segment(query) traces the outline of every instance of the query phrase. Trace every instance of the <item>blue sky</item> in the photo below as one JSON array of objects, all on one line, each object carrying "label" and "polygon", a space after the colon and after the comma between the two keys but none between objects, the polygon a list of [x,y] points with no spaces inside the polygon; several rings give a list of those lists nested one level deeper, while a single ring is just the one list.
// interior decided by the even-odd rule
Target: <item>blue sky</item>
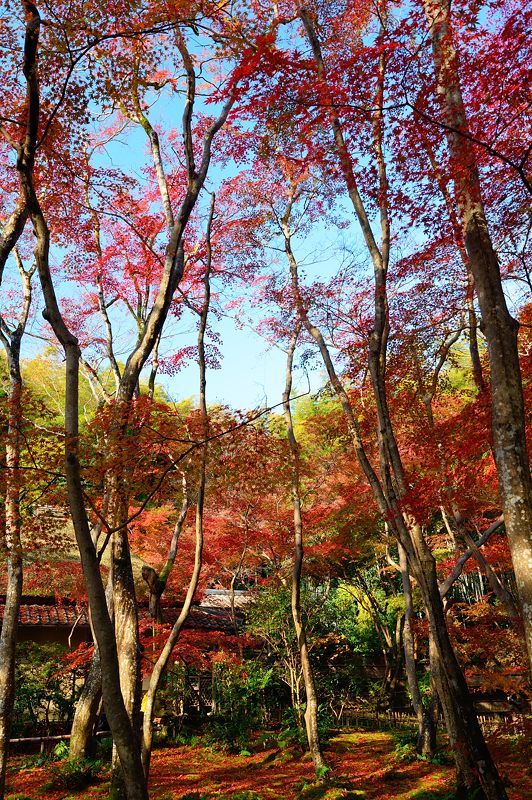
[{"label": "blue sky", "polygon": [[[246,311],[238,311],[239,321],[226,314],[216,319],[211,314],[210,323],[221,341],[220,369],[209,369],[207,376],[208,401],[243,409],[280,403],[285,379],[286,354],[280,349],[270,344],[252,329],[260,322],[255,309],[248,307]],[[145,180],[142,170],[143,165],[152,163],[146,136],[140,126],[132,126],[114,141],[109,144],[95,160],[96,165],[117,167],[132,175],[142,184]],[[305,264],[305,271],[311,279],[334,274],[338,265],[337,250],[341,243],[339,234],[335,229],[321,226],[302,242],[297,244],[299,257]],[[159,381],[171,398],[177,401],[198,394],[198,364],[192,363],[182,368],[175,376],[159,375]],[[196,343],[196,328],[190,314],[178,323],[168,320],[161,348],[161,355]],[[152,123],[160,132],[162,141],[172,119],[179,119],[181,110],[175,96],[171,106],[166,104],[163,92],[159,101],[149,112]],[[325,383],[322,369],[313,369],[308,374],[297,368],[294,372],[294,394],[310,390],[316,391]],[[232,177],[240,167],[232,164],[222,170],[213,160],[210,168],[206,189],[216,188],[224,178]],[[341,237],[349,241],[358,236],[358,228],[354,221],[349,230],[342,232]],[[222,306],[230,297],[218,299],[218,306]],[[133,340],[128,338],[124,358]],[[284,269],[284,256],[277,268]],[[212,288],[215,298],[217,288],[214,280]],[[279,253],[272,254],[272,258],[279,260]],[[346,204],[346,213],[351,216],[350,209]],[[213,151],[219,146],[215,140]]]},{"label": "blue sky", "polygon": [[[208,402],[225,404],[241,409],[280,403],[284,386],[286,356],[282,350],[270,344],[252,329],[261,321],[257,317],[257,310],[247,307],[251,325],[237,324],[236,320],[228,316],[216,319],[211,316],[211,324],[221,340],[220,369],[208,369]],[[108,144],[95,160],[96,166],[115,166],[137,179],[141,185],[146,180],[142,167],[151,161],[145,133],[139,126],[130,126],[124,133]],[[299,255],[305,263],[305,270],[310,280],[332,275],[338,267],[337,245],[340,241],[339,234],[332,228],[321,226],[297,246]],[[163,91],[149,111],[150,118],[164,140],[166,131],[174,127],[179,128],[182,111],[182,99]],[[159,381],[172,399],[179,400],[197,395],[198,387],[198,371],[196,363],[191,363],[174,376],[159,375]],[[192,320],[177,323],[170,321],[162,350],[170,352],[175,342],[175,349],[196,343],[196,329]],[[316,391],[324,384],[324,374],[319,365],[308,373],[296,368],[294,375],[294,394],[311,390]],[[124,328],[117,339],[122,339],[122,352],[118,352],[119,360],[124,360],[134,344],[135,335],[130,322],[124,321]],[[216,187],[224,177],[234,173],[237,168],[233,165],[222,170],[213,163],[209,175],[209,187]],[[23,356],[34,357],[44,344],[37,338],[25,337]],[[354,219],[348,230],[343,231],[342,238],[353,244],[361,240]],[[62,282],[57,287],[59,296],[75,299],[75,284]],[[59,264],[65,252],[52,244],[52,261]],[[31,327],[33,333],[38,335],[41,326],[40,308]],[[351,210],[342,198],[340,204],[345,210],[347,216],[352,218]],[[37,288],[35,295],[42,307]],[[103,124],[111,122],[108,117]],[[208,110],[213,113],[212,105]]]}]

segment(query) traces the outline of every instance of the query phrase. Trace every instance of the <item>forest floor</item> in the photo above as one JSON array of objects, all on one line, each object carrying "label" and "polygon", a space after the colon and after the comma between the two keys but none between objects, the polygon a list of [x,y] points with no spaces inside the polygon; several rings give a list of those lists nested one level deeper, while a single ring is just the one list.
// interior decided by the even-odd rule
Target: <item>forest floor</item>
[{"label": "forest floor", "polygon": [[[294,800],[300,796],[311,800],[340,800],[344,798],[364,798],[368,800],[444,800],[452,789],[453,769],[449,766],[416,760],[409,762],[397,761],[396,741],[389,732],[344,732],[331,740],[326,749],[326,757],[336,777],[349,780],[349,791],[337,789],[327,791],[309,786],[312,779],[312,766],[307,756],[296,756],[291,752],[268,749],[248,755],[226,755],[203,746],[184,746],[160,748],[153,753],[149,796],[155,800],[279,800]],[[17,757],[9,764],[7,800],[102,800],[108,796],[109,785],[104,776],[91,786],[82,790],[71,788],[47,788],[54,776],[54,765],[35,766],[28,758]],[[506,780],[510,800],[532,800],[532,768],[530,762],[530,749],[523,740],[499,738],[491,743],[491,749]]]}]

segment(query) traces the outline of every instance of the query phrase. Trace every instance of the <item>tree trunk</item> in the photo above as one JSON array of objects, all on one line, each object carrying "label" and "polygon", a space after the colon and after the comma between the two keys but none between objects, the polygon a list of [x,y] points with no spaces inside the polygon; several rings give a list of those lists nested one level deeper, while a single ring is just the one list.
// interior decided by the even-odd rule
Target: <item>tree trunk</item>
[{"label": "tree trunk", "polygon": [[154,621],[160,624],[163,622],[163,618],[161,606],[161,598],[163,587],[159,579],[159,576],[155,569],[147,565],[142,566],[142,576],[148,587],[149,593],[149,601],[148,608],[150,616]]},{"label": "tree trunk", "polygon": [[[379,332],[386,334],[386,312],[377,317],[369,354],[370,374],[377,408],[379,449],[384,475],[384,486],[368,459],[355,416],[346,391],[336,372],[327,346],[320,330],[310,322],[299,292],[297,268],[288,237],[285,244],[291,267],[292,281],[298,311],[305,326],[318,345],[332,385],[341,401],[356,455],[373,492],[377,506],[387,524],[407,553],[411,573],[420,586],[434,647],[434,666],[431,660],[436,689],[441,701],[448,733],[452,743],[459,788],[471,793],[477,791],[488,800],[506,800],[507,796],[494,763],[486,746],[461,669],[456,659],[446,626],[443,606],[439,591],[434,559],[419,527],[403,510],[398,501],[407,494],[401,459],[395,439],[387,402],[383,370],[385,360]],[[385,281],[380,281],[375,296],[376,303],[386,304]],[[440,695],[445,691],[445,699]]]},{"label": "tree trunk", "polygon": [[[91,619],[90,622],[94,644],[94,649],[88,675],[83,689],[76,705],[74,717],[72,724],[69,748],[69,758],[83,758],[89,754],[95,726],[102,703],[102,671],[101,660]],[[114,620],[113,603],[113,592],[112,569],[107,580],[106,593],[107,605],[111,620]]]},{"label": "tree trunk", "polygon": [[403,547],[399,544],[399,559],[405,603],[405,616],[403,634],[403,641],[405,665],[405,669],[413,707],[418,721],[418,739],[417,746],[419,753],[430,758],[434,753],[436,745],[436,731],[433,718],[429,710],[425,708],[420,692],[417,678],[416,667],[413,628],[413,620],[414,616],[411,586],[406,553]]},{"label": "tree trunk", "polygon": [[90,753],[94,734],[94,730],[98,720],[98,713],[101,706],[102,692],[102,686],[101,663],[98,650],[95,644],[89,671],[82,691],[76,705],[69,746],[69,759],[78,759],[87,757]]},{"label": "tree trunk", "polygon": [[[190,579],[182,609],[153,669],[147,694],[144,712],[142,736],[142,762],[146,781],[148,781],[153,740],[153,716],[156,697],[162,676],[189,612],[199,581],[202,566],[203,550],[203,525],[209,429],[209,420],[206,396],[206,369],[205,336],[210,305],[210,274],[212,262],[211,231],[215,205],[215,196],[213,193],[207,226],[206,237],[207,258],[204,279],[204,296],[201,310],[198,337],[200,411],[202,423],[203,443],[201,451],[200,473],[196,503],[195,555],[192,575]],[[164,572],[165,584],[175,559],[179,535],[185,520],[188,507],[188,497],[185,477],[183,474],[183,503],[180,516],[175,527],[169,556]]]},{"label": "tree trunk", "polygon": [[432,676],[443,710],[446,727],[456,764],[458,793],[465,798],[470,798],[476,792],[475,796],[489,800],[506,800],[507,796],[505,789],[486,745],[466,682],[449,637],[442,600],[439,591],[435,561],[417,526],[413,525],[410,533],[413,547],[408,554],[410,569],[420,588],[429,622],[430,663]]},{"label": "tree trunk", "polygon": [[142,568],[142,576],[148,586],[149,594],[149,612],[152,619],[158,623],[163,623],[163,616],[161,604],[161,598],[174,565],[179,541],[182,530],[185,523],[189,506],[189,502],[187,482],[185,473],[182,471],[182,503],[180,512],[175,524],[167,557],[167,561],[159,573],[152,567],[145,564]]},{"label": "tree trunk", "polygon": [[23,569],[21,539],[20,496],[20,454],[22,414],[21,398],[22,392],[22,380],[20,372],[20,343],[23,327],[10,336],[10,341],[2,334],[8,362],[10,380],[8,398],[8,427],[6,443],[5,544],[7,553],[7,576],[6,599],[0,639],[0,797],[4,797],[5,779],[15,691],[15,664],[18,621],[23,582]]},{"label": "tree trunk", "polygon": [[20,553],[9,553],[7,561],[7,585],[6,600],[0,640],[0,662],[2,666],[0,673],[0,799],[4,796],[6,769],[9,745],[15,689],[15,662],[17,629],[23,578],[22,559]]},{"label": "tree trunk", "polygon": [[460,82],[458,56],[454,46],[450,7],[444,0],[425,0],[424,4],[429,26],[438,92],[443,106],[448,146],[455,175],[457,207],[482,317],[481,325],[488,347],[491,378],[494,453],[503,505],[505,522],[523,617],[529,661],[532,666],[532,513],[532,486],[526,440],[523,396],[517,339],[518,324],[509,313],[503,289],[498,259],[493,246],[482,201],[480,179],[473,145],[468,138],[469,131]]},{"label": "tree trunk", "polygon": [[107,716],[126,778],[128,800],[147,800],[148,795],[139,753],[120,690],[120,676],[114,631],[109,614],[95,546],[91,536],[80,472],[79,453],[79,343],[65,323],[58,304],[49,265],[50,234],[36,193],[33,176],[40,112],[40,96],[37,60],[41,19],[36,6],[28,0],[23,0],[22,4],[26,22],[23,71],[26,84],[26,130],[17,160],[17,165],[25,206],[32,223],[35,236],[34,255],[45,303],[44,315],[65,352],[65,471],[70,511],[80,555],[91,612],[91,617],[102,662],[102,688]]},{"label": "tree trunk", "polygon": [[[135,743],[140,753],[140,713],[141,691],[140,648],[139,640],[137,604],[127,530],[128,507],[127,494],[120,486],[116,493],[116,503],[113,527],[120,528],[113,534],[112,547],[112,575],[114,620],[120,678],[120,686],[125,708],[131,721]],[[116,748],[113,753],[111,796],[116,799],[125,796],[125,782]]]},{"label": "tree trunk", "polygon": [[[134,728],[120,690],[121,678],[129,685],[128,693],[135,698],[138,693],[138,681],[134,676],[138,659],[137,634],[133,629],[136,612],[134,591],[131,586],[127,530],[121,526],[113,544],[117,565],[117,601],[127,628],[120,630],[120,651],[128,656],[119,659],[113,626],[109,616],[96,548],[91,538],[80,472],[79,451],[79,343],[67,326],[59,308],[49,267],[49,230],[34,187],[34,168],[40,117],[40,100],[38,54],[41,19],[37,7],[29,0],[22,0],[21,4],[25,22],[24,59],[23,68],[26,90],[24,121],[17,161],[17,169],[20,179],[24,220],[31,217],[36,240],[34,253],[45,302],[45,316],[64,350],[66,359],[65,436],[65,468],[70,509],[83,569],[93,625],[102,664],[102,688],[106,712],[120,760],[129,800],[147,800],[147,789]],[[184,268],[183,234],[207,175],[213,139],[226,121],[235,100],[234,94],[228,98],[218,116],[203,134],[199,166],[195,162],[192,123],[196,90],[196,79],[193,62],[182,37],[178,37],[177,44],[187,75],[187,92],[183,117],[183,132],[187,165],[187,189],[175,222],[170,231],[160,283],[153,303],[134,351],[128,357],[121,380],[119,400],[131,399],[137,386],[140,373],[159,337]],[[117,517],[122,523],[126,516],[121,512]],[[121,676],[123,660],[126,674]]]},{"label": "tree trunk", "polygon": [[[408,495],[408,489],[388,407],[385,377],[389,331],[387,281],[390,247],[390,227],[387,202],[388,188],[383,143],[383,92],[385,68],[381,55],[377,96],[373,118],[375,161],[379,183],[379,200],[381,244],[377,245],[359,190],[351,159],[343,134],[342,125],[331,95],[329,116],[342,171],[374,270],[374,325],[369,337],[368,362],[377,413],[377,439],[381,473],[380,478],[369,461],[347,393],[337,375],[321,332],[310,323],[298,287],[296,266],[291,265],[293,287],[298,310],[309,332],[317,342],[330,378],[342,404],[357,457],[371,487],[379,510],[407,554],[411,574],[419,584],[425,606],[434,647],[434,676],[455,758],[458,786],[471,794],[477,791],[489,800],[506,800],[506,792],[484,741],[462,671],[458,663],[448,635],[442,601],[439,592],[434,559],[420,528],[404,508],[404,500]],[[316,29],[309,13],[302,9],[300,16],[312,48],[320,81],[326,86],[327,74]]]},{"label": "tree trunk", "polygon": [[299,461],[298,446],[294,431],[290,405],[293,357],[300,327],[291,338],[288,353],[285,390],[283,396],[283,406],[292,463],[292,494],[294,525],[294,556],[291,589],[291,609],[301,662],[306,698],[306,707],[304,716],[308,743],[315,770],[318,775],[327,768],[321,749],[318,728],[318,703],[313,671],[309,655],[305,624],[301,612],[301,578],[304,556],[299,469]]}]

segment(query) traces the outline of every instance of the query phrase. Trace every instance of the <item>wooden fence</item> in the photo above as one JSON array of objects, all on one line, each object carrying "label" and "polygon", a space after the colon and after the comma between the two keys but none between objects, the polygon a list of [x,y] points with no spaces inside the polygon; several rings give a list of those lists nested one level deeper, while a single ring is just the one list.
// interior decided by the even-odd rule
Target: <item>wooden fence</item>
[{"label": "wooden fence", "polygon": [[[338,728],[354,729],[359,728],[370,730],[404,729],[417,728],[417,719],[414,714],[408,711],[380,711],[367,709],[345,708],[336,719]],[[517,734],[525,732],[526,718],[521,714],[513,712],[484,712],[478,714],[477,718],[484,733],[488,734],[501,729],[508,733]]]}]

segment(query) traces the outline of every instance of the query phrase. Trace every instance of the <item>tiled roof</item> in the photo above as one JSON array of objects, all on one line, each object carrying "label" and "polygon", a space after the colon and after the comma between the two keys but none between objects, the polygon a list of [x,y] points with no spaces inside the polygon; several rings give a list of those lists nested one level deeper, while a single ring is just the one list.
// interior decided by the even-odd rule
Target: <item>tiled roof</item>
[{"label": "tiled roof", "polygon": [[[24,625],[37,625],[52,626],[62,625],[72,627],[74,624],[87,626],[89,624],[87,614],[84,608],[79,606],[55,605],[21,605],[19,615],[19,624]],[[0,605],[0,617],[3,617],[4,607]]]},{"label": "tiled roof", "polygon": [[[231,594],[229,590],[223,589],[206,589],[204,595],[201,605],[213,608],[220,608],[231,609]],[[255,592],[248,590],[235,590],[233,598],[234,606],[237,613],[245,611],[247,606],[252,602],[255,596]]]},{"label": "tiled roof", "polygon": [[[230,613],[225,609],[204,606],[200,607],[194,606],[191,609],[184,627],[189,629],[212,630],[216,630],[234,634],[234,628]],[[179,608],[163,608],[163,614],[164,622],[172,624],[176,621],[180,610]],[[141,615],[145,614],[146,612],[142,610]],[[237,617],[237,625],[240,624]]]},{"label": "tiled roof", "polygon": [[[20,606],[19,619],[19,624],[26,626],[69,626],[89,626],[87,610],[83,606],[48,604],[24,604]],[[184,627],[191,629],[221,631],[233,634],[234,630],[230,614],[226,609],[193,606]],[[171,624],[175,622],[180,611],[179,607],[163,608],[164,622]],[[140,607],[139,612],[141,619],[148,621],[149,617],[148,610]],[[0,621],[3,617],[4,611],[4,605],[0,604]]]}]

